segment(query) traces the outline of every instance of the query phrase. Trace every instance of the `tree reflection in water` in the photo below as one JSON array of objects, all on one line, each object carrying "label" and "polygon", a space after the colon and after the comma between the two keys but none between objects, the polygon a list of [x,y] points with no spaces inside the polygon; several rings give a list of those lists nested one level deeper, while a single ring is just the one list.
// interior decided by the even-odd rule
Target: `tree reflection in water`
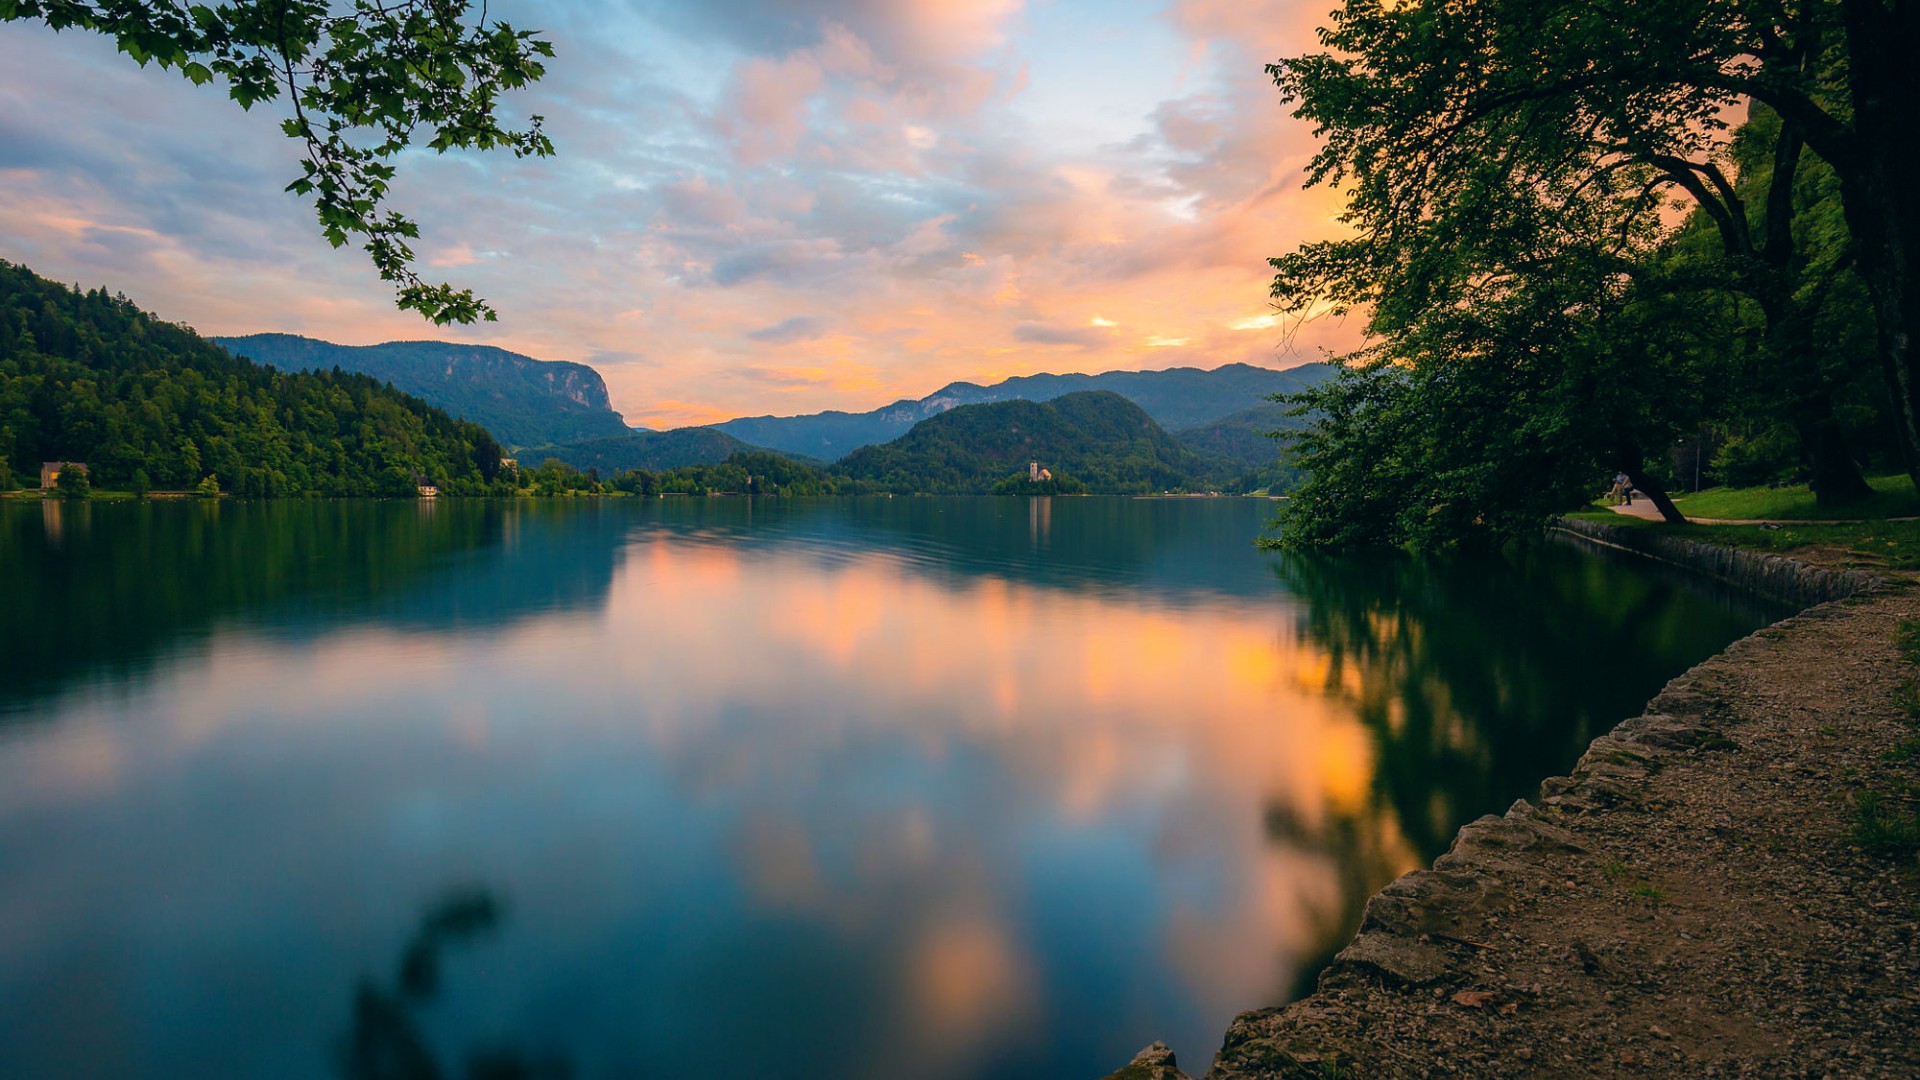
[{"label": "tree reflection in water", "polygon": [[1673,591],[1701,586],[1647,564],[1624,576],[1592,552],[1547,544],[1498,555],[1421,558],[1393,552],[1348,557],[1288,556],[1273,568],[1287,591],[1300,600],[1297,634],[1329,659],[1322,691],[1365,729],[1372,749],[1371,791],[1360,807],[1296,807],[1277,800],[1266,809],[1268,839],[1318,857],[1332,874],[1337,899],[1312,914],[1314,949],[1297,968],[1288,1001],[1312,992],[1319,972],[1357,929],[1366,899],[1405,869],[1428,864],[1449,846],[1458,825],[1533,795],[1542,778],[1567,772],[1593,736],[1639,711],[1669,677],[1705,659],[1722,643],[1785,613],[1762,601],[1722,591],[1717,608],[1672,604]]},{"label": "tree reflection in water", "polygon": [[417,932],[403,951],[392,988],[384,987],[371,978],[363,978],[355,989],[351,1030],[345,1039],[340,1058],[341,1072],[349,1080],[438,1080],[459,1075],[474,1080],[563,1080],[574,1075],[570,1064],[562,1057],[530,1058],[511,1046],[496,1045],[469,1050],[462,1073],[442,1067],[421,1030],[421,1013],[441,993],[443,950],[494,932],[501,918],[501,905],[491,893],[479,887],[454,891],[428,910]]}]

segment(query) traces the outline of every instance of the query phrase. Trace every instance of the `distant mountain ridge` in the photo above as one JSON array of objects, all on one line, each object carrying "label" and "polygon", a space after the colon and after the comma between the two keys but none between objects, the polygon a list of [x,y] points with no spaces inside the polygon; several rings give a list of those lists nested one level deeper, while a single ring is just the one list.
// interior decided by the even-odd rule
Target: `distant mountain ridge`
[{"label": "distant mountain ridge", "polygon": [[284,371],[340,369],[372,376],[490,430],[502,444],[515,449],[622,435],[630,430],[618,412],[612,410],[604,380],[594,368],[581,363],[539,360],[496,347],[433,341],[400,341],[368,346],[346,346],[290,334],[267,333],[211,339],[230,351]]},{"label": "distant mountain ridge", "polygon": [[834,411],[790,417],[763,416],[739,418],[710,426],[746,443],[831,461],[862,447],[889,442],[907,433],[916,423],[961,406],[1016,400],[1046,401],[1081,391],[1110,391],[1136,404],[1164,430],[1176,432],[1200,426],[1258,406],[1271,394],[1297,392],[1318,383],[1332,371],[1327,364],[1311,364],[1282,371],[1235,362],[1216,369],[1180,368],[1152,371],[1113,371],[1097,374],[1041,374],[1013,377],[991,385],[957,381],[918,400],[904,399],[865,413]]},{"label": "distant mountain ridge", "polygon": [[743,450],[764,449],[817,462],[835,461],[859,449],[898,440],[923,421],[963,407],[1019,401],[1045,402],[1082,392],[1111,392],[1142,410],[1161,430],[1212,460],[1208,472],[1217,472],[1223,460],[1236,461],[1240,476],[1270,469],[1279,450],[1263,433],[1285,424],[1267,397],[1311,388],[1332,372],[1327,364],[1311,364],[1280,371],[1237,362],[1211,370],[1195,368],[1017,376],[987,385],[967,381],[953,382],[920,399],[903,399],[867,412],[827,411],[808,415],[743,417],[712,425],[656,431],[629,427],[611,407],[604,380],[590,365],[536,359],[494,347],[431,341],[393,342],[371,346],[344,346],[296,335],[270,333],[213,339],[235,353],[287,371],[340,369],[372,376],[491,430],[498,440],[530,463],[553,457],[579,468],[658,470],[719,462]]}]

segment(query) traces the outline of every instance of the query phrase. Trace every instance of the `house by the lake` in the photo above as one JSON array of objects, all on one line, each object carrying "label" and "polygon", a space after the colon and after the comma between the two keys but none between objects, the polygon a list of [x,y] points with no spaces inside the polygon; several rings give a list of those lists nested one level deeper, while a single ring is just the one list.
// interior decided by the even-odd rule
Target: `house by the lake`
[{"label": "house by the lake", "polygon": [[53,461],[55,462],[43,462],[40,477],[40,485],[43,490],[51,490],[56,487],[59,475],[64,469],[72,469],[83,475],[90,475],[87,464],[82,462]]}]

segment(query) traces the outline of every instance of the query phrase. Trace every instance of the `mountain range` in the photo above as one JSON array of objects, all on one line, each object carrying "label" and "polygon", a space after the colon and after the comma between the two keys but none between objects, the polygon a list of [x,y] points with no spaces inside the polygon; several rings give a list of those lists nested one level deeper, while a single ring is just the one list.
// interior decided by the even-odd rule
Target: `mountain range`
[{"label": "mountain range", "polygon": [[1216,369],[1180,368],[1150,371],[1114,371],[1097,374],[1040,374],[1010,378],[990,385],[956,381],[918,400],[904,399],[865,413],[833,411],[789,417],[764,416],[740,418],[711,426],[752,445],[832,461],[864,446],[886,443],[901,436],[921,421],[961,406],[1013,400],[1046,401],[1080,391],[1110,391],[1133,402],[1165,430],[1178,434],[1248,410],[1273,394],[1297,392],[1314,385],[1329,373],[1328,365],[1313,364],[1280,371],[1236,362]]},{"label": "mountain range", "polygon": [[491,430],[502,443],[530,463],[553,457],[580,469],[652,471],[719,462],[744,450],[767,449],[806,460],[826,462],[899,439],[924,421],[967,407],[1018,401],[1042,403],[1085,392],[1113,393],[1139,409],[1160,431],[1208,460],[1202,473],[1243,475],[1272,471],[1277,451],[1266,433],[1295,423],[1267,397],[1309,388],[1331,373],[1324,363],[1278,371],[1237,362],[1210,370],[1192,368],[1019,376],[988,385],[956,381],[920,399],[904,399],[868,412],[829,411],[807,415],[746,417],[712,425],[659,431],[630,428],[612,408],[601,374],[585,364],[540,360],[494,347],[427,341],[344,346],[285,333],[212,339],[238,354],[286,371],[339,369],[373,376]]}]

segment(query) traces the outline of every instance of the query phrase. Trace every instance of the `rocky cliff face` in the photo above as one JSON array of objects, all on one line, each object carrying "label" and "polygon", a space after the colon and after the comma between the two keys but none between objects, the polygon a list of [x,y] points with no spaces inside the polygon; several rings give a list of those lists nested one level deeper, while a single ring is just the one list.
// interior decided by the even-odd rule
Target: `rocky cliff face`
[{"label": "rocky cliff face", "polygon": [[611,406],[605,382],[594,368],[574,362],[539,360],[495,347],[431,341],[393,342],[371,346],[345,346],[292,335],[262,334],[214,340],[235,353],[287,370],[339,368],[371,375],[460,417],[485,425],[503,444],[515,448],[575,442],[624,434],[628,427]]}]

